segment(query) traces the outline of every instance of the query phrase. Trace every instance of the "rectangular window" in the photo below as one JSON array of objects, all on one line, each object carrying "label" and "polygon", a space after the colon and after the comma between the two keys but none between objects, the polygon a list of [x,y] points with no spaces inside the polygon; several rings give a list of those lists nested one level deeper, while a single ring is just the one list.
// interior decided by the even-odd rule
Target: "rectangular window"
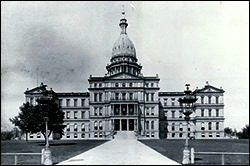
[{"label": "rectangular window", "polygon": [[84,107],[85,105],[85,99],[81,99],[81,106]]},{"label": "rectangular window", "polygon": [[98,135],[96,131],[94,134],[94,137],[98,137]]},{"label": "rectangular window", "polygon": [[154,137],[155,136],[153,131],[151,134],[151,137]]},{"label": "rectangular window", "polygon": [[103,101],[102,100],[102,93],[100,93],[99,96],[99,102]]},{"label": "rectangular window", "polygon": [[94,88],[97,88],[97,83],[94,83]]},{"label": "rectangular window", "polygon": [[132,87],[133,85],[133,83],[129,83],[129,86]]},{"label": "rectangular window", "polygon": [[145,87],[148,87],[148,83],[145,83]]},{"label": "rectangular window", "polygon": [[151,93],[151,101],[154,101],[154,93]]},{"label": "rectangular window", "polygon": [[130,93],[129,95],[129,99],[132,100],[133,98],[133,93]]},{"label": "rectangular window", "polygon": [[101,120],[99,123],[99,130],[103,130],[103,125]]},{"label": "rectangular window", "polygon": [[77,111],[74,111],[74,119],[77,119]]},{"label": "rectangular window", "polygon": [[216,117],[219,117],[219,109],[216,109]]},{"label": "rectangular window", "polygon": [[115,83],[115,87],[119,87],[119,84],[117,83]]},{"label": "rectangular window", "polygon": [[183,134],[184,133],[179,133],[179,137],[182,138]]},{"label": "rectangular window", "polygon": [[83,138],[85,138],[85,133],[82,133],[81,136]]},{"label": "rectangular window", "polygon": [[126,84],[124,83],[122,83],[122,87],[126,87]]},{"label": "rectangular window", "polygon": [[30,134],[30,138],[33,138],[33,134]]},{"label": "rectangular window", "polygon": [[100,139],[102,136],[102,132],[100,132],[99,135]]},{"label": "rectangular window", "polygon": [[74,127],[74,131],[77,131],[77,124],[75,122]]},{"label": "rectangular window", "polygon": [[122,99],[125,100],[126,98],[126,93],[122,93]]},{"label": "rectangular window", "polygon": [[41,133],[37,133],[37,138],[41,138]]},{"label": "rectangular window", "polygon": [[201,117],[204,117],[204,110],[202,108],[201,113]]},{"label": "rectangular window", "polygon": [[74,99],[74,107],[77,107],[77,99]]},{"label": "rectangular window", "polygon": [[201,133],[201,137],[205,137],[205,133]]},{"label": "rectangular window", "polygon": [[94,102],[97,102],[97,98],[98,94],[96,93],[94,93]]},{"label": "rectangular window", "polygon": [[151,83],[151,87],[154,87],[154,83]]},{"label": "rectangular window", "polygon": [[66,114],[66,118],[69,119],[70,119],[70,111],[67,111]]},{"label": "rectangular window", "polygon": [[201,104],[205,103],[204,102],[204,96],[201,96]]},{"label": "rectangular window", "polygon": [[172,133],[172,137],[175,137],[175,133]]},{"label": "rectangular window", "polygon": [[101,82],[100,84],[99,82],[99,88],[103,87],[102,86]]},{"label": "rectangular window", "polygon": [[77,138],[77,133],[74,133],[74,138]]},{"label": "rectangular window", "polygon": [[220,137],[220,135],[218,131],[216,134],[216,137]]},{"label": "rectangular window", "polygon": [[66,136],[68,138],[70,138],[70,134],[68,132]]},{"label": "rectangular window", "polygon": [[216,100],[216,104],[219,104],[219,97],[217,95]]},{"label": "rectangular window", "polygon": [[211,117],[212,116],[211,111],[213,110],[209,109],[209,117]]},{"label": "rectangular window", "polygon": [[115,99],[118,100],[119,100],[119,93],[116,93],[115,95]]},{"label": "rectangular window", "polygon": [[150,94],[146,93],[146,101],[149,101],[149,95]]},{"label": "rectangular window", "polygon": [[69,107],[70,105],[70,99],[67,99],[66,102],[66,106]]},{"label": "rectangular window", "polygon": [[210,137],[212,137],[212,133],[210,131],[209,136]]},{"label": "rectangular window", "polygon": [[182,123],[180,123],[179,127],[179,131],[183,131]]}]

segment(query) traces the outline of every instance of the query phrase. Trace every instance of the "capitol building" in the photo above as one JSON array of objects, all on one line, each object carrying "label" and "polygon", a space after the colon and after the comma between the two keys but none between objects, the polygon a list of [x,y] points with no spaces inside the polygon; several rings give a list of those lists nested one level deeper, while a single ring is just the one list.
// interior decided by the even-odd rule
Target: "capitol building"
[{"label": "capitol building", "polygon": [[[36,99],[41,96],[41,90],[46,90],[57,97],[59,105],[65,114],[64,121],[65,129],[61,139],[65,140],[70,139],[112,139],[113,133],[125,131],[134,131],[137,138],[146,139],[186,139],[186,129],[190,138],[201,139],[214,139],[224,137],[224,103],[223,101],[224,89],[211,86],[207,81],[204,87],[198,88],[193,91],[197,99],[195,106],[195,111],[191,114],[191,118],[187,129],[185,120],[178,99],[184,97],[184,92],[161,92],[159,84],[160,78],[157,74],[153,76],[144,76],[141,72],[142,66],[138,61],[134,44],[128,36],[127,29],[128,23],[125,17],[125,12],[123,12],[119,24],[121,31],[113,46],[110,61],[106,67],[107,73],[102,77],[91,76],[87,79],[89,83],[88,92],[55,92],[51,89],[47,90],[47,85],[42,84],[37,87],[25,90],[25,102],[29,102],[36,106]],[[43,139],[41,133],[29,134],[29,140]],[[49,139],[53,139],[53,135]]]}]

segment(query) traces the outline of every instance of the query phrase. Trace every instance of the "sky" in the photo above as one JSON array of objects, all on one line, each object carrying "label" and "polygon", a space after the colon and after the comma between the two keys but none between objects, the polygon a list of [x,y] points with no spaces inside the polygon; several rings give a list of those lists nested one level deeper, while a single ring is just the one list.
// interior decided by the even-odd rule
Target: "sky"
[{"label": "sky", "polygon": [[8,119],[18,115],[19,107],[24,103],[24,92],[27,88],[32,89],[42,82],[57,92],[88,92],[88,79],[90,75],[97,76],[104,76],[107,72],[105,67],[110,61],[112,48],[120,33],[119,21],[122,15],[123,4],[128,22],[127,32],[129,37],[135,45],[138,61],[143,66],[142,70],[143,76],[154,76],[158,74],[160,78],[160,91],[184,91],[186,83],[190,83],[191,90],[204,87],[207,80],[211,86],[224,89],[224,105],[225,127],[235,128],[239,132],[249,121],[249,1],[242,1],[210,1],[203,2],[177,1],[100,1],[96,2],[92,1],[49,1],[45,2],[33,1],[20,2],[10,1],[1,2],[1,130],[9,129],[13,127]]}]

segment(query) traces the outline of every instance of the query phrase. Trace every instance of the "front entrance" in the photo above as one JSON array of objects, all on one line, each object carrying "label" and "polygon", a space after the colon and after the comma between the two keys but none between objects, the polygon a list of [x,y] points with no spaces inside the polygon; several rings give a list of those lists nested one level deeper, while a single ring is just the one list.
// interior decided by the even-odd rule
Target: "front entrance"
[{"label": "front entrance", "polygon": [[120,129],[120,119],[114,119],[114,130],[119,131]]},{"label": "front entrance", "polygon": [[123,119],[121,120],[122,122],[122,131],[126,131],[127,129],[127,119]]},{"label": "front entrance", "polygon": [[134,131],[134,119],[129,119],[129,131]]}]

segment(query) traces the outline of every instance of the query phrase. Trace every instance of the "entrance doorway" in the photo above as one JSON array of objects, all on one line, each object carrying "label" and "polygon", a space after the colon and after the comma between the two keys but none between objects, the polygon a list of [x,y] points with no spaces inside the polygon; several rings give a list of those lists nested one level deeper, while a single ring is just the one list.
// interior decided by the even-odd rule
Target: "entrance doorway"
[{"label": "entrance doorway", "polygon": [[129,131],[134,131],[134,119],[129,119]]},{"label": "entrance doorway", "polygon": [[123,119],[121,120],[122,124],[122,131],[128,130],[127,129],[127,119]]},{"label": "entrance doorway", "polygon": [[120,119],[114,119],[114,130],[119,131],[120,129]]}]

